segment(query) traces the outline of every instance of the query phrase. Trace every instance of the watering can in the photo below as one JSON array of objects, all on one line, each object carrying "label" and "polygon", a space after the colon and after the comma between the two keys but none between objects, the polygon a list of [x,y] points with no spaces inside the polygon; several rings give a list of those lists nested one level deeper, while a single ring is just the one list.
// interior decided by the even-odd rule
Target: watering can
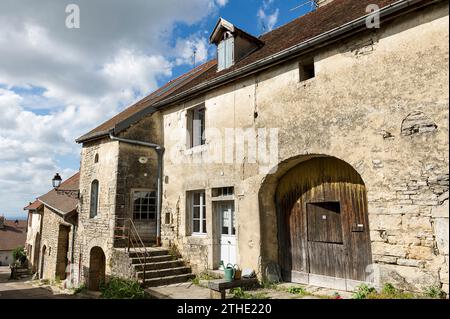
[{"label": "watering can", "polygon": [[234,279],[236,280],[240,280],[242,276],[242,271],[236,263],[234,266],[235,272]]},{"label": "watering can", "polygon": [[234,280],[235,273],[235,269],[233,265],[231,264],[227,264],[227,265],[224,269],[224,278],[225,280],[230,282]]}]

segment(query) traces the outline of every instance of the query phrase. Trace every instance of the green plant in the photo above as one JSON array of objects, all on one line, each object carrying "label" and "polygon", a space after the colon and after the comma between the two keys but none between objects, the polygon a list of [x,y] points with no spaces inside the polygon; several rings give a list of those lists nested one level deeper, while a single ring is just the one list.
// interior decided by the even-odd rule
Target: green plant
[{"label": "green plant", "polygon": [[77,288],[74,289],[74,294],[76,294],[83,293],[87,291],[87,286],[84,284],[81,285]]},{"label": "green plant", "polygon": [[301,295],[305,295],[306,294],[306,290],[304,288],[300,287],[290,287],[289,289],[288,287],[288,292],[291,294]]},{"label": "green plant", "polygon": [[397,289],[390,283],[385,283],[382,289],[382,293],[385,294],[389,295],[393,295],[397,293]]},{"label": "green plant", "polygon": [[263,292],[252,294],[246,291],[239,287],[240,288],[234,288],[229,291],[234,295],[233,298],[236,299],[269,299],[266,293],[261,293]]},{"label": "green plant", "polygon": [[19,246],[14,249],[12,253],[15,262],[16,261],[20,261],[18,262],[22,264],[26,261],[27,257],[23,246]]},{"label": "green plant", "polygon": [[430,286],[425,289],[424,294],[425,297],[436,299],[443,299],[446,297],[446,293],[439,287],[435,286]]},{"label": "green plant", "polygon": [[55,284],[59,285],[61,282],[61,280],[59,276],[56,276],[54,282]]},{"label": "green plant", "polygon": [[101,297],[105,299],[145,299],[146,297],[145,292],[138,282],[133,280],[119,278],[117,277],[112,277],[106,284],[102,284],[100,288],[101,293]]},{"label": "green plant", "polygon": [[194,285],[199,285],[201,280],[211,280],[216,279],[207,272],[202,272],[194,277],[191,281]]},{"label": "green plant", "polygon": [[367,299],[368,295],[374,293],[376,293],[376,289],[366,284],[362,284],[358,286],[353,294],[353,299]]}]

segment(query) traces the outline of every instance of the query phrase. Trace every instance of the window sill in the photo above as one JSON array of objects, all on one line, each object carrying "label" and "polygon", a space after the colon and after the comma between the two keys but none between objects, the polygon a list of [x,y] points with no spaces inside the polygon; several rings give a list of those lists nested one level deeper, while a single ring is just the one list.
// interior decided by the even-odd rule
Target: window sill
[{"label": "window sill", "polygon": [[184,155],[190,155],[199,154],[207,151],[208,147],[205,143],[204,145],[201,145],[197,146],[187,149],[184,151]]}]

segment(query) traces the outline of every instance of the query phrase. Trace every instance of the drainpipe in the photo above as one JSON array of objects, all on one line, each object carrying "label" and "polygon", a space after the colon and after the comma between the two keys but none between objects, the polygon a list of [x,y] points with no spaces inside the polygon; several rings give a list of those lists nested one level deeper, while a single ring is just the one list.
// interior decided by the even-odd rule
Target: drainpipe
[{"label": "drainpipe", "polygon": [[162,177],[163,156],[165,151],[164,147],[157,144],[151,143],[135,140],[126,139],[117,137],[113,135],[113,132],[109,133],[110,140],[117,141],[129,144],[143,146],[151,148],[155,150],[157,154],[158,158],[157,179],[157,221],[157,227],[156,245],[159,246],[161,245],[161,218],[162,196]]}]

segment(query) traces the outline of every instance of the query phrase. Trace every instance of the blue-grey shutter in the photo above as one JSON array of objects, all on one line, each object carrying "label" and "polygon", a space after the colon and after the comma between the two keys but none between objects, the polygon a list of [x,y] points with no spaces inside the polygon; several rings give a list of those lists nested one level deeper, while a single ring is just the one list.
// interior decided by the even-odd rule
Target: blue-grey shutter
[{"label": "blue-grey shutter", "polygon": [[224,41],[221,41],[218,45],[218,69],[219,71],[224,69],[225,67],[225,46]]},{"label": "blue-grey shutter", "polygon": [[90,208],[90,218],[95,218],[93,217],[97,216],[98,210],[98,200],[99,184],[97,180],[94,180],[91,185],[91,189]]},{"label": "blue-grey shutter", "polygon": [[232,37],[229,38],[223,41],[225,44],[225,59],[226,57],[225,64],[225,68],[227,68],[231,67],[234,63],[234,38]]}]

